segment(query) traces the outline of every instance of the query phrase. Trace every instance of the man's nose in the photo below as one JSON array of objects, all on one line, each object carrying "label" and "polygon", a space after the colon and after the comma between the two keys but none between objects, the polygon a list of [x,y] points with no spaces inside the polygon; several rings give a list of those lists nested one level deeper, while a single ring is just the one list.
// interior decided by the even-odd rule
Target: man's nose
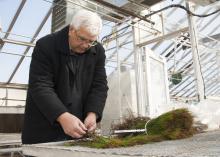
[{"label": "man's nose", "polygon": [[89,48],[90,47],[89,43],[85,42],[82,44],[83,49],[84,48]]}]

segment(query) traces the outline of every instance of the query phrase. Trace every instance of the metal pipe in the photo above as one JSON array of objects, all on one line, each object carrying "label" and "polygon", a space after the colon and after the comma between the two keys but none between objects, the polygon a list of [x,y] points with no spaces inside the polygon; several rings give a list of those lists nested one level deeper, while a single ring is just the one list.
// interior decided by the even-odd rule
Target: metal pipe
[{"label": "metal pipe", "polygon": [[10,83],[6,83],[0,82],[0,88],[1,88],[5,89],[3,88],[14,89],[23,90],[27,90],[28,86],[29,85],[23,84]]},{"label": "metal pipe", "polygon": [[[192,15],[187,14],[188,16],[188,21],[190,34],[191,44],[193,59],[193,63],[195,71],[196,85],[198,100],[199,101],[205,99],[205,89],[204,80],[202,74],[200,62],[200,57],[198,47],[198,43],[196,34],[196,30],[193,17],[192,16]],[[191,8],[190,2],[186,2],[186,6],[188,10],[189,9]]]},{"label": "metal pipe", "polygon": [[[26,0],[22,0],[22,2],[21,2],[19,7],[16,12],[12,21],[9,26],[7,31],[5,32],[10,32],[12,29],[20,13],[26,2]],[[9,35],[9,33],[6,33],[4,37],[2,38],[6,39]],[[4,43],[0,45],[0,51],[4,45]]]},{"label": "metal pipe", "polygon": [[8,43],[13,44],[26,46],[33,47],[35,46],[35,44],[26,42],[20,41],[9,39],[4,38],[2,39],[1,39],[3,43],[4,45],[4,43]]},{"label": "metal pipe", "polygon": [[[17,99],[5,98],[0,98],[0,100],[6,100],[6,102],[11,101],[27,101],[25,100]],[[7,106],[7,105],[8,104],[4,105]]]},{"label": "metal pipe", "polygon": [[105,1],[101,0],[96,0],[94,1],[102,4],[103,4],[103,5],[113,9],[126,16],[129,16],[127,15],[134,17],[136,17],[142,20],[154,25],[156,23],[152,21],[147,19],[144,17],[136,14],[132,12],[119,7]]},{"label": "metal pipe", "polygon": [[0,149],[0,153],[6,153],[17,152],[21,152],[22,150],[21,146],[20,148],[12,148]]},{"label": "metal pipe", "polygon": [[146,46],[147,45],[155,42],[165,40],[163,39],[169,40],[167,39],[173,38],[181,33],[183,33],[188,32],[189,28],[187,27],[181,29],[180,30],[169,33],[159,37],[157,37],[148,41],[147,41],[137,44],[137,46],[141,46],[139,47]]},{"label": "metal pipe", "polygon": [[[120,68],[121,70],[121,65],[119,51],[119,38],[116,38],[116,46],[117,60],[117,70],[118,78],[117,76],[118,80],[118,100],[119,110],[120,120],[122,117],[122,110],[121,95],[122,97],[121,90],[121,72]],[[118,27],[119,26],[116,26],[116,31]],[[116,35],[117,37],[117,33],[118,33],[117,31]]]},{"label": "metal pipe", "polygon": [[[32,40],[31,41],[32,44],[34,42],[36,37],[37,37],[44,25],[51,14],[52,12],[52,8],[54,7],[51,7],[42,21],[35,33]],[[25,57],[24,55],[23,58],[22,56],[15,68],[7,82],[8,83],[10,83],[18,69],[23,61]],[[31,47],[28,47],[23,54],[26,55]]]},{"label": "metal pipe", "polygon": [[8,99],[7,101],[8,97],[8,89],[6,89],[6,93],[5,102],[5,106],[8,106]]},{"label": "metal pipe", "polygon": [[113,132],[114,134],[127,133],[135,133],[146,132],[146,129],[133,129],[129,130],[114,130]]},{"label": "metal pipe", "polygon": [[[129,65],[133,65],[135,64],[131,62],[121,61],[121,64]],[[113,62],[117,62],[117,60],[111,59],[106,59],[106,61]]]}]

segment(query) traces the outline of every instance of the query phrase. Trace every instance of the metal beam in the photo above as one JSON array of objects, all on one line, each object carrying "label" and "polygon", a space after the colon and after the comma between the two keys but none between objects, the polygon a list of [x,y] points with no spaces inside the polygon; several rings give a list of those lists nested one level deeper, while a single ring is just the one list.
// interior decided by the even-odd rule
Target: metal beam
[{"label": "metal beam", "polygon": [[200,42],[204,43],[211,42],[216,42],[217,39],[218,43],[220,38],[220,33],[207,37],[200,39]]},{"label": "metal beam", "polygon": [[143,42],[139,44],[136,45],[140,47],[148,45],[155,42],[161,41],[166,39],[167,40],[171,38],[173,38],[181,33],[184,33],[189,31],[189,29],[190,28],[187,27],[183,28],[177,31],[172,32],[162,36],[157,37],[153,39]]},{"label": "metal beam", "polygon": [[29,85],[24,84],[10,83],[6,83],[0,82],[0,88],[16,89],[21,90],[27,90],[28,86]]},{"label": "metal beam", "polygon": [[3,153],[1,154],[6,153],[18,152],[22,152],[22,148],[20,147],[21,148],[17,147],[19,148],[10,148],[0,149],[0,153]]},{"label": "metal beam", "polygon": [[130,11],[119,7],[107,2],[103,0],[94,0],[92,1],[97,2],[116,11],[117,11],[122,14],[126,16],[132,16],[134,19],[135,17],[147,22],[151,24],[155,24],[156,23],[152,21],[147,19],[144,17],[136,14]]},{"label": "metal beam", "polygon": [[10,39],[2,38],[4,39],[0,39],[2,41],[0,42],[14,44],[19,45],[33,47],[36,45],[33,43],[31,43],[20,41]]},{"label": "metal beam", "polygon": [[[191,48],[192,49],[193,63],[195,73],[196,85],[196,89],[197,93],[196,94],[198,98],[198,101],[201,101],[205,99],[205,87],[203,78],[202,73],[200,62],[200,59],[198,45],[198,40],[196,32],[197,32],[194,19],[195,18],[191,17],[193,16],[188,14],[188,22],[190,34]],[[186,2],[186,8],[188,9],[192,9],[194,11],[190,2]]]},{"label": "metal beam", "polygon": [[[11,31],[20,13],[26,2],[26,0],[22,0],[22,3],[21,1],[20,5],[17,10],[12,21],[9,26],[4,37],[2,38],[6,39],[9,35],[9,34]],[[0,46],[0,51],[4,45],[4,44],[3,42]]]},{"label": "metal beam", "polygon": [[[127,39],[126,37],[126,41],[125,39],[119,46],[118,44],[119,49],[124,45],[128,44],[126,43],[130,36],[130,34]],[[108,55],[108,59],[111,59],[117,52],[117,50],[115,50],[109,57]],[[108,62],[107,60],[106,65]],[[130,43],[132,42],[127,42]]]},{"label": "metal beam", "polygon": [[[30,43],[33,43],[36,37],[37,37],[44,25],[51,14],[52,12],[52,8],[54,7],[51,7],[42,21],[35,33],[32,40],[31,39]],[[22,56],[18,63],[11,75],[8,81],[6,82],[9,83],[10,83],[18,69],[23,61],[25,57],[24,55],[23,58]],[[23,54],[26,55],[31,47],[30,46],[28,47],[27,48]]]}]

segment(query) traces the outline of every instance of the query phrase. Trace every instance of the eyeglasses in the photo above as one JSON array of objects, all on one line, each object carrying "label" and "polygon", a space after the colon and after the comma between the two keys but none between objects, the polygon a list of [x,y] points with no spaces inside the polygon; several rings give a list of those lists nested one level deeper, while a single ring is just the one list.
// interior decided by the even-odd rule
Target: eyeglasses
[{"label": "eyeglasses", "polygon": [[81,36],[76,32],[78,31],[75,31],[76,36],[78,41],[81,42],[87,43],[90,47],[97,45],[98,43],[96,40],[94,41],[87,39]]}]

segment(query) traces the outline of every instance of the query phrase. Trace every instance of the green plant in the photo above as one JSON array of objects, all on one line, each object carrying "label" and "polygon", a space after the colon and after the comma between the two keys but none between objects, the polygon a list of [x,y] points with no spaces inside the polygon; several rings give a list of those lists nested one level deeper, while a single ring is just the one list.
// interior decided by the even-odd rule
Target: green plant
[{"label": "green plant", "polygon": [[181,72],[177,72],[179,73],[173,73],[171,76],[171,82],[175,85],[179,84],[182,80],[182,76]]},{"label": "green plant", "polygon": [[[145,133],[131,134],[126,134],[126,136],[120,137],[122,136],[116,137],[105,137],[93,135],[89,137],[92,137],[88,140],[84,139],[85,140],[80,140],[72,142],[69,142],[65,143],[65,146],[72,146],[77,145],[95,148],[107,148],[124,147],[131,146],[139,144],[144,144],[166,140],[172,140],[190,137],[191,136],[195,133],[195,129],[193,127],[193,117],[190,112],[186,109],[178,109],[163,114],[156,118],[149,121],[147,125],[147,134]],[[136,117],[138,118],[133,117],[133,118],[129,117],[131,118],[127,118],[123,121],[124,122],[117,125],[113,126],[114,129],[137,129],[144,128],[146,121],[150,118]]]},{"label": "green plant", "polygon": [[165,113],[158,117],[150,121],[147,126],[148,134],[151,135],[162,135],[167,139],[179,139],[188,137],[193,135],[194,131],[193,124],[193,117],[191,113],[186,109],[179,109]]}]

